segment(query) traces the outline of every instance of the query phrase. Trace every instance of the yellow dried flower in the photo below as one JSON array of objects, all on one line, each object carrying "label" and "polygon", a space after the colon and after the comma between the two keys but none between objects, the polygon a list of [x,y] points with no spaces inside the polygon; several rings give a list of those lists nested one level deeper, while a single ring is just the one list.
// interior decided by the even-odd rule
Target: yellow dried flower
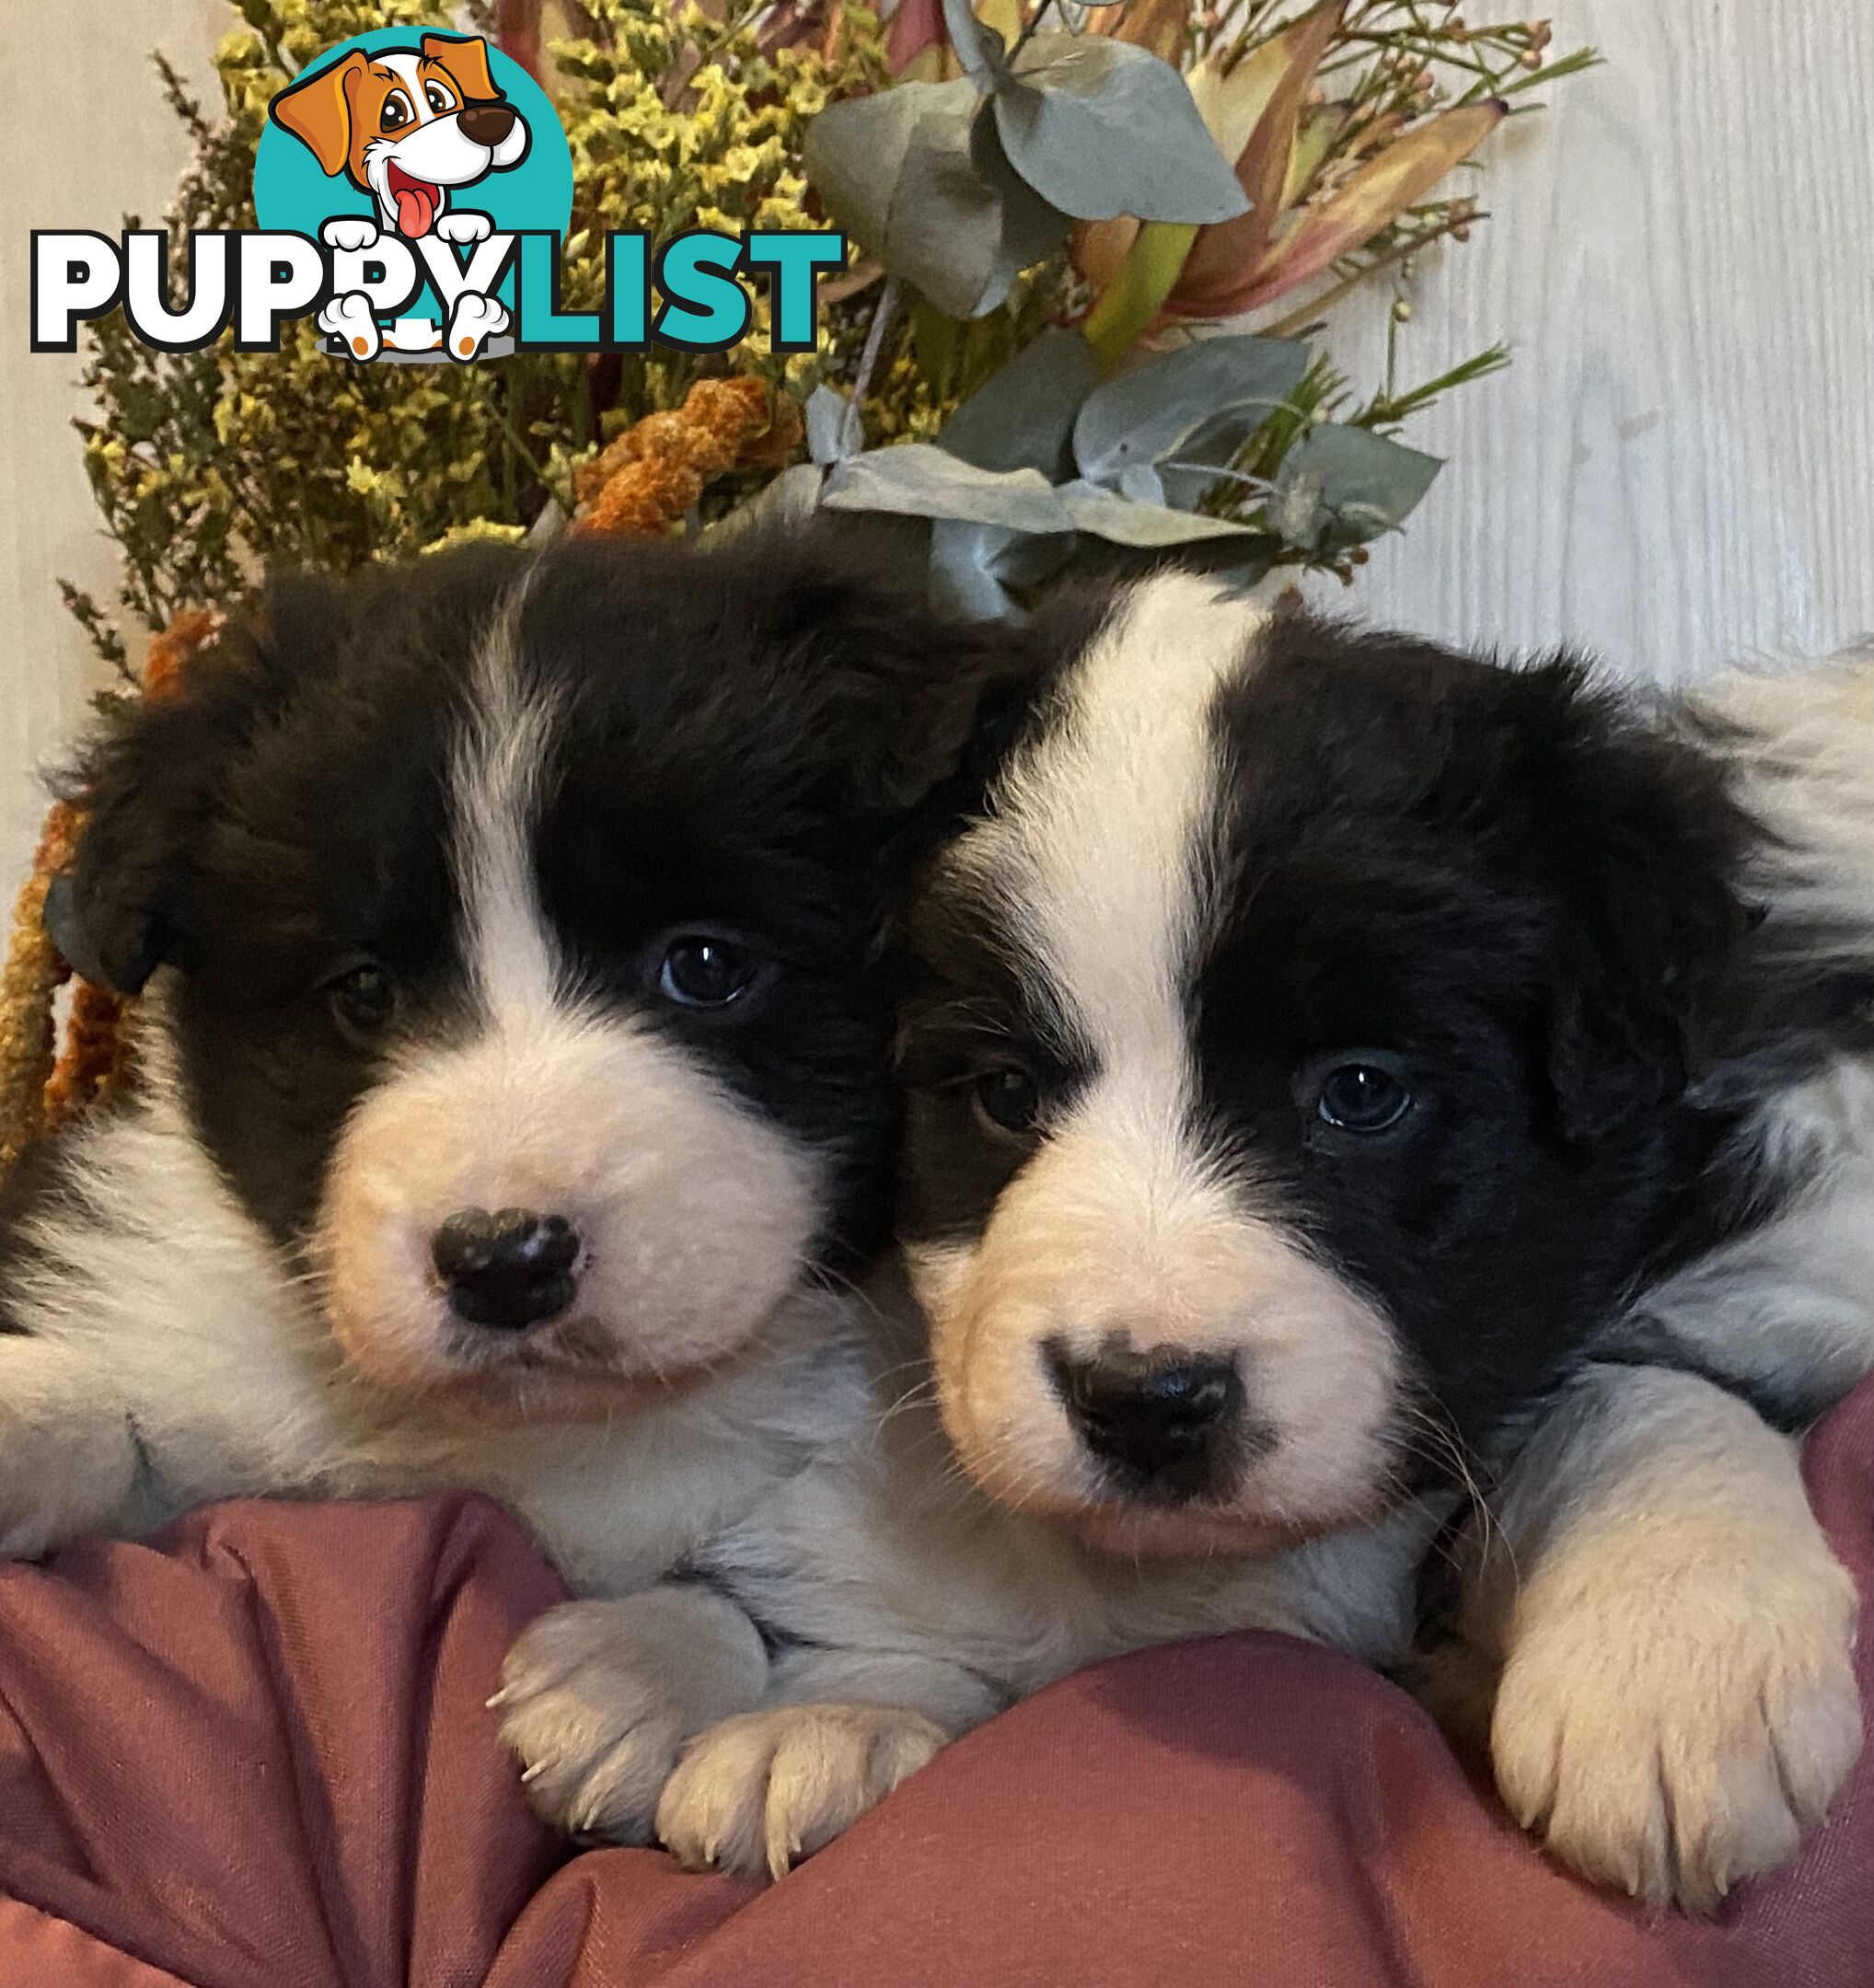
[{"label": "yellow dried flower", "polygon": [[[679,408],[697,381],[728,368],[803,396],[827,375],[850,378],[875,296],[827,309],[816,353],[768,353],[766,286],[757,285],[757,323],[743,347],[719,358],[659,350],[589,361],[573,354],[523,353],[478,368],[353,365],[328,356],[310,321],[285,326],[279,353],[235,352],[231,336],[202,353],[157,354],[135,342],[117,314],[92,328],[86,375],[98,410],[84,458],[107,528],[123,547],[121,597],[131,615],[155,628],[178,606],[233,599],[264,560],[348,568],[379,557],[399,557],[484,523],[517,532],[550,496],[571,506],[571,473],[605,442],[650,414]],[[549,49],[574,168],[574,213],[562,290],[567,308],[596,308],[603,291],[603,239],[609,231],[800,226],[806,192],[800,158],[808,121],[832,98],[881,86],[887,75],[875,17],[853,6],[831,54],[810,43],[766,53],[740,6],[723,17],[692,0],[582,0],[589,34]],[[454,0],[233,0],[214,57],[223,110],[168,216],[170,231],[253,225],[250,172],[271,100],[296,64],[357,33],[388,26],[459,24]]]},{"label": "yellow dried flower", "polygon": [[456,526],[419,549],[420,554],[427,555],[464,544],[487,541],[519,544],[526,538],[526,528],[517,524],[512,525],[483,519],[478,519]]}]

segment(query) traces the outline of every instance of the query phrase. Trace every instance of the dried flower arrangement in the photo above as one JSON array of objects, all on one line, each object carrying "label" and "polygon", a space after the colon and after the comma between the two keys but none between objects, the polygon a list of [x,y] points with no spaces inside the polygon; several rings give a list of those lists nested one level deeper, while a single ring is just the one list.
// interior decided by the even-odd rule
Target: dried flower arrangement
[{"label": "dried flower arrangement", "polygon": [[[197,150],[168,219],[171,233],[252,225],[253,158],[272,95],[331,44],[376,27],[469,24],[495,36],[550,87],[574,160],[574,215],[563,259],[568,307],[598,304],[607,231],[786,226],[805,214],[843,226],[863,256],[824,287],[816,349],[769,354],[762,304],[745,344],[723,355],[523,353],[480,367],[349,366],[325,356],[309,322],[289,326],[280,353],[152,352],[113,314],[91,328],[85,376],[98,412],[81,427],[89,478],[121,560],[119,614],[64,589],[98,650],[134,687],[127,623],[156,633],[151,662],[168,670],[267,561],[347,568],[480,533],[700,530],[731,515],[828,507],[928,568],[933,592],[984,613],[1019,613],[1029,590],[1070,568],[1116,568],[1175,554],[1249,583],[1280,563],[1351,574],[1370,540],[1404,521],[1441,466],[1396,436],[1435,398],[1506,363],[1499,347],[1408,389],[1394,375],[1361,399],[1307,337],[1350,288],[1377,278],[1404,286],[1418,252],[1483,220],[1474,194],[1443,184],[1533,88],[1587,67],[1591,50],[1553,56],[1545,21],[1474,26],[1447,0],[901,0],[885,25],[853,0],[228,0],[236,17],[214,55],[224,104],[212,120],[159,57],[164,91]],[[122,1056],[114,1010],[81,988],[74,1037],[53,1082],[50,1001],[66,972],[43,933],[43,897],[75,824],[55,812],[0,977],[0,1158],[22,1127],[100,1089]]]},{"label": "dried flower arrangement", "polygon": [[[267,559],[346,567],[468,531],[518,532],[592,503],[601,454],[643,416],[680,410],[700,377],[746,374],[808,409],[804,424],[776,399],[772,443],[718,468],[682,518],[705,523],[781,481],[769,502],[873,511],[933,541],[938,584],[994,607],[1068,558],[1135,557],[1171,543],[1247,573],[1279,560],[1347,569],[1365,540],[1405,517],[1438,467],[1393,438],[1433,397],[1503,362],[1497,349],[1407,392],[1391,379],[1360,401],[1301,338],[1351,283],[1406,271],[1415,252],[1480,220],[1474,198],[1439,186],[1528,90],[1585,66],[1586,50],[1551,60],[1546,23],[1474,27],[1446,0],[1135,0],[1089,10],[1058,0],[903,0],[886,26],[846,0],[231,0],[231,29],[215,52],[222,113],[211,119],[159,58],[165,91],[197,150],[168,219],[172,231],[250,225],[252,161],[272,95],[327,46],[374,27],[468,20],[538,67],[561,106],[575,159],[575,210],[566,260],[569,306],[597,301],[606,230],[786,225],[808,211],[843,225],[867,255],[825,292],[818,349],[771,356],[763,322],[730,354],[525,354],[471,369],[335,364],[302,321],[278,353],[153,353],[113,314],[93,329],[85,374],[98,412],[83,429],[87,462],[108,531],[122,549],[121,615],[69,595],[100,652],[129,675],[126,623],[157,630],[179,609],[224,604]],[[812,458],[781,476],[802,427]]]}]

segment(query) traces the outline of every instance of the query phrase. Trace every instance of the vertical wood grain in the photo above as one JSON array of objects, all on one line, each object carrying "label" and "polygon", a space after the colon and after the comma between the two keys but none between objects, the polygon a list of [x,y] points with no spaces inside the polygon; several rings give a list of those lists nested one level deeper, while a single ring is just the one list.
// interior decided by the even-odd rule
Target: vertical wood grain
[{"label": "vertical wood grain", "polygon": [[163,101],[149,53],[159,47],[206,93],[213,45],[236,17],[224,0],[0,0],[0,179],[6,220],[0,231],[0,892],[6,906],[26,866],[44,802],[36,772],[68,735],[105,676],[62,604],[55,581],[66,577],[107,601],[114,597],[115,550],[101,536],[70,421],[87,407],[76,382],[83,357],[29,353],[29,230],[42,226],[86,226],[113,233],[126,211],[154,221],[168,203],[189,156],[188,143]]},{"label": "vertical wood grain", "polygon": [[[1874,628],[1874,6],[1824,0],[1552,0],[1559,44],[1597,43],[1607,64],[1555,89],[1552,110],[1499,133],[1482,191],[1493,219],[1426,266],[1403,347],[1406,376],[1429,376],[1503,336],[1515,346],[1509,372],[1453,396],[1410,436],[1451,463],[1405,535],[1377,551],[1348,606],[1457,639],[1529,649],[1565,640],[1591,646],[1623,667],[1660,680],[1704,675],[1731,659],[1818,656]],[[1373,298],[1336,347],[1363,382],[1383,350],[1383,300]]]}]

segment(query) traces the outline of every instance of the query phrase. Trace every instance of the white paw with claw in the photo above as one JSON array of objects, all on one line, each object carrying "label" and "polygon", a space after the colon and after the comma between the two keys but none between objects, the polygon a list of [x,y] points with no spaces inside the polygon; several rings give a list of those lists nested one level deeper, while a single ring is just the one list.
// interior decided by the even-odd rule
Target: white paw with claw
[{"label": "white paw with claw", "polygon": [[488,338],[504,331],[511,321],[506,307],[496,299],[466,290],[457,299],[450,316],[446,341],[450,357],[464,364],[475,358]]},{"label": "white paw with claw", "polygon": [[544,1819],[573,1833],[636,1844],[649,1843],[659,1797],[677,1762],[686,1733],[682,1709],[655,1684],[619,1635],[604,1605],[574,1603],[552,1610],[534,1622],[512,1647],[503,1666],[502,1688],[489,1703],[502,1713],[501,1739],[521,1762],[528,1801]]},{"label": "white paw with claw", "polygon": [[358,216],[337,216],[327,220],[321,226],[320,237],[327,246],[337,250],[358,251],[369,249],[378,241],[379,232],[375,223],[369,218]]},{"label": "white paw with claw", "polygon": [[492,227],[492,218],[484,213],[464,210],[442,214],[434,223],[434,231],[440,238],[452,245],[464,246],[480,242],[491,234]]},{"label": "white paw with claw", "polygon": [[1644,1554],[1615,1561],[1618,1579],[1589,1578],[1576,1591],[1545,1595],[1538,1613],[1525,1596],[1490,1723],[1491,1753],[1498,1785],[1511,1811],[1564,1863],[1593,1880],[1646,1900],[1708,1913],[1735,1883],[1787,1861],[1805,1829],[1821,1822],[1859,1754],[1863,1721],[1852,1661],[1857,1601],[1851,1580],[1820,1540],[1764,1554],[1742,1543],[1724,1559],[1647,1565]]},{"label": "white paw with claw", "polygon": [[501,1740],[521,1762],[521,1778],[536,1812],[572,1833],[622,1843],[649,1843],[659,1798],[687,1738],[683,1709],[657,1686],[616,1631],[610,1612],[602,1602],[571,1602],[543,1614],[525,1630],[501,1667],[501,1689],[488,1703],[501,1712]]},{"label": "white paw with claw", "polygon": [[716,1725],[692,1742],[665,1789],[656,1815],[657,1836],[689,1868],[715,1867],[743,1875],[782,1876],[793,1863],[824,1846],[868,1811],[946,1744],[946,1735],[933,1722],[912,1711],[861,1705],[805,1705],[742,1715]]},{"label": "white paw with claw", "polygon": [[336,297],[320,309],[316,321],[320,331],[341,339],[349,354],[360,363],[376,359],[382,347],[382,336],[369,300],[363,293],[353,292]]}]

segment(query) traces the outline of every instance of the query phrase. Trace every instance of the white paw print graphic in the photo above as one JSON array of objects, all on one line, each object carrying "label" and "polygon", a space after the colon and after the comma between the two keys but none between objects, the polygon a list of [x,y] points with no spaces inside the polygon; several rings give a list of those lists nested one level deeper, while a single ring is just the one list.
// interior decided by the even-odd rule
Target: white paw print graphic
[{"label": "white paw print graphic", "polygon": [[440,238],[453,245],[470,245],[485,240],[492,231],[492,225],[489,214],[471,211],[460,211],[443,214],[434,224],[434,232]]},{"label": "white paw print graphic", "polygon": [[360,362],[367,362],[378,356],[383,340],[369,301],[363,293],[354,292],[335,298],[318,311],[317,322],[319,330],[341,339],[350,356]]},{"label": "white paw print graphic", "polygon": [[451,358],[462,364],[477,357],[487,339],[506,330],[511,320],[506,307],[496,299],[473,292],[463,292],[450,314],[445,345]]},{"label": "white paw print graphic", "polygon": [[340,250],[359,251],[370,248],[378,241],[378,229],[370,218],[356,216],[339,216],[327,219],[320,230],[321,237],[328,247]]}]

